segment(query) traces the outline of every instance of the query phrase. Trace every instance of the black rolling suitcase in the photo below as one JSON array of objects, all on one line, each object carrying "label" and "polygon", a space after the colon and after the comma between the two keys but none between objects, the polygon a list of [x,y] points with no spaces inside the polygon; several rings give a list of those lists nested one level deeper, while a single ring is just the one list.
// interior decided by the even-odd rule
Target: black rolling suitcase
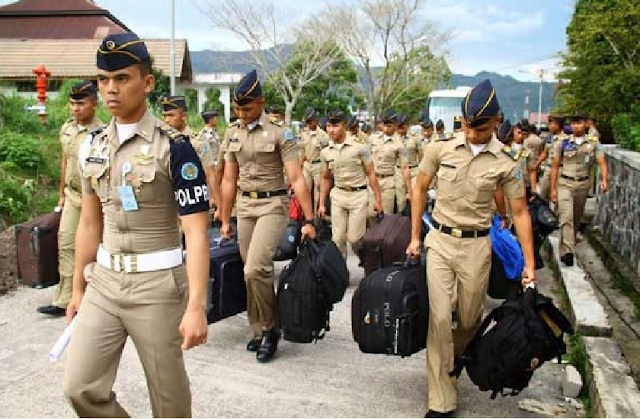
[{"label": "black rolling suitcase", "polygon": [[210,277],[208,283],[206,312],[208,323],[210,324],[244,311],[247,307],[247,297],[243,271],[243,264],[237,243],[233,241],[213,241],[210,250]]},{"label": "black rolling suitcase", "polygon": [[355,292],[352,299],[352,330],[354,339],[359,345],[361,352],[402,356],[409,356],[426,347],[428,320],[428,298],[425,269],[423,258],[422,263],[413,265],[401,264],[379,269],[364,279]]}]

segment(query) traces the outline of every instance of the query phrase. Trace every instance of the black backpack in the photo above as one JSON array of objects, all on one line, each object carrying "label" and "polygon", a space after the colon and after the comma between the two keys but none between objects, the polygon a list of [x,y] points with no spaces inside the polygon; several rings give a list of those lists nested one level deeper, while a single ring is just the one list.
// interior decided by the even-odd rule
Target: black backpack
[{"label": "black backpack", "polygon": [[495,398],[498,393],[505,395],[516,395],[527,387],[534,371],[545,362],[566,353],[566,347],[563,341],[563,333],[573,334],[573,329],[569,321],[553,304],[551,299],[538,293],[535,288],[527,288],[516,300],[506,302],[492,311],[484,320],[474,336],[470,341],[462,354],[457,357],[452,375],[458,376],[465,367],[471,380],[483,391],[492,391],[491,398]]},{"label": "black backpack", "polygon": [[329,331],[329,313],[332,309],[327,293],[321,282],[321,277],[314,266],[315,250],[309,241],[305,240],[300,244],[299,253],[293,260],[281,273],[278,286],[277,299],[279,319],[279,327],[283,334],[284,339],[292,342],[303,343],[309,343],[323,338],[326,331]]}]

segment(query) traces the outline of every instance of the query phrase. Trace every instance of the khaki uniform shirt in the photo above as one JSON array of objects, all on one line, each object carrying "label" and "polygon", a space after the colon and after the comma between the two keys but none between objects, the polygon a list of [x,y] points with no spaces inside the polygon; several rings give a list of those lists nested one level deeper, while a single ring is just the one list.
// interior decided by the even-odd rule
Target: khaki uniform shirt
[{"label": "khaki uniform shirt", "polygon": [[523,142],[524,146],[528,148],[531,153],[531,157],[529,160],[529,169],[531,170],[535,169],[536,164],[540,154],[542,152],[544,145],[544,141],[538,136],[534,134],[530,134]]},{"label": "khaki uniform shirt", "polygon": [[[119,140],[114,120],[101,131],[87,139],[83,146],[80,159],[83,179],[82,190],[84,194],[96,194],[101,201],[104,223],[102,243],[106,250],[113,253],[143,253],[170,249],[180,246],[176,217],[209,210],[209,197],[205,176],[199,159],[187,137],[157,119],[148,110],[137,124],[135,132],[123,141]],[[133,195],[137,209],[128,209],[127,200],[123,198],[123,188],[127,188]]]},{"label": "khaki uniform shirt", "polygon": [[492,139],[483,151],[475,157],[465,138],[431,142],[426,148],[419,170],[430,176],[438,176],[438,194],[433,215],[434,219],[441,224],[456,228],[477,230],[490,228],[493,211],[493,196],[497,187],[501,186],[506,198],[510,199],[524,197],[524,191],[521,170],[514,159],[508,154],[500,141]]},{"label": "khaki uniform shirt", "polygon": [[306,161],[310,163],[320,163],[320,151],[329,144],[329,138],[325,131],[319,128],[314,131],[307,129],[301,133],[302,144],[305,154]]},{"label": "khaki uniform shirt", "polygon": [[531,187],[530,183],[529,170],[532,170],[535,166],[534,153],[522,143],[518,149],[512,142],[512,144],[504,147],[504,149],[518,164],[523,177],[524,183],[526,187]]},{"label": "khaki uniform shirt", "polygon": [[597,137],[599,141],[600,137],[600,134],[598,130],[594,127],[590,127],[587,132],[588,136],[593,137]]},{"label": "khaki uniform shirt", "polygon": [[238,185],[242,191],[250,192],[273,191],[284,189],[285,185],[283,170],[285,161],[300,161],[299,146],[295,139],[291,130],[285,127],[281,121],[271,118],[264,113],[252,126],[244,126],[239,122],[235,123],[228,128],[225,134],[226,149],[225,160],[229,162],[237,162],[239,167]]},{"label": "khaki uniform shirt", "polygon": [[575,140],[575,136],[571,136],[555,143],[554,150],[554,155],[559,156],[562,167],[560,172],[559,185],[571,180],[562,178],[562,174],[576,179],[589,177],[590,171],[593,165],[603,154],[600,143],[597,137],[586,136],[582,144],[578,145]]},{"label": "khaki uniform shirt", "polygon": [[555,146],[557,142],[569,137],[563,132],[554,135],[550,134],[543,139],[544,143],[544,148],[547,152],[547,159],[543,163],[543,167],[546,169],[550,168],[554,155]]},{"label": "khaki uniform shirt", "polygon": [[[95,117],[87,127],[80,127],[74,118],[67,120],[60,129],[60,139],[62,150],[66,157],[67,161],[65,173],[65,186],[80,196],[82,190],[80,169],[78,163],[79,149],[86,139],[89,133],[103,124],[100,120]],[[77,202],[78,206],[81,203]]]},{"label": "khaki uniform shirt", "polygon": [[371,154],[368,146],[357,142],[351,137],[347,136],[344,142],[340,144],[332,143],[321,152],[322,170],[330,170],[334,178],[335,185],[341,188],[354,188],[364,186],[367,182],[366,167],[371,161]]},{"label": "khaki uniform shirt", "polygon": [[419,155],[421,151],[421,138],[417,136],[413,135],[409,135],[403,139],[406,152],[406,158],[408,166],[411,168],[417,167],[420,162],[419,159]]},{"label": "khaki uniform shirt", "polygon": [[214,160],[214,164],[217,165],[221,161],[220,156],[221,140],[219,135],[215,129],[205,126],[198,134],[202,139],[204,141],[208,141],[211,147]]},{"label": "khaki uniform shirt", "polygon": [[381,134],[371,136],[371,151],[373,158],[376,175],[383,176],[389,176],[394,174],[395,166],[403,167],[407,164],[406,151],[401,139],[397,136],[387,137]]},{"label": "khaki uniform shirt", "polygon": [[187,126],[182,133],[188,136],[191,143],[201,161],[202,165],[205,167],[215,167],[217,162],[217,154],[214,153],[215,150],[213,148],[210,141],[209,141],[203,136],[193,131]]}]

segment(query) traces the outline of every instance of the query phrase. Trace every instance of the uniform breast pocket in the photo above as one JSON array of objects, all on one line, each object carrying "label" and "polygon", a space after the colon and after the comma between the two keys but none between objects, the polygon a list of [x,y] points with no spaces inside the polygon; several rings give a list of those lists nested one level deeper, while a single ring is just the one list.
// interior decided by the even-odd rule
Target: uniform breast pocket
[{"label": "uniform breast pocket", "polygon": [[578,153],[577,150],[565,150],[563,154],[563,157],[566,159],[572,159],[576,157]]},{"label": "uniform breast pocket", "polygon": [[452,195],[455,190],[455,186],[457,175],[457,173],[455,169],[444,167],[441,166],[436,174],[437,182],[437,195],[441,197],[446,196]]},{"label": "uniform breast pocket", "polygon": [[480,178],[475,180],[475,195],[474,202],[481,204],[485,204],[490,203],[493,199],[494,193],[496,189],[496,180],[489,178]]},{"label": "uniform breast pocket", "polygon": [[155,178],[156,173],[154,165],[134,168],[133,172],[126,176],[127,184],[133,187],[135,196],[138,203],[148,202],[152,200],[154,195],[152,189],[152,183]]},{"label": "uniform breast pocket", "polygon": [[261,153],[273,153],[275,150],[275,143],[261,143],[257,145],[256,146],[256,152]]}]

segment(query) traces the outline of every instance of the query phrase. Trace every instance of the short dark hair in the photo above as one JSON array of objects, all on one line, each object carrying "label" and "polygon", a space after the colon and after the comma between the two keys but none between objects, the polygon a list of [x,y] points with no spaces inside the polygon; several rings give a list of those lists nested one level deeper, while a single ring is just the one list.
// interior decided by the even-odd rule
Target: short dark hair
[{"label": "short dark hair", "polygon": [[152,73],[152,64],[150,60],[144,60],[137,64],[142,77],[146,77],[148,75]]}]

